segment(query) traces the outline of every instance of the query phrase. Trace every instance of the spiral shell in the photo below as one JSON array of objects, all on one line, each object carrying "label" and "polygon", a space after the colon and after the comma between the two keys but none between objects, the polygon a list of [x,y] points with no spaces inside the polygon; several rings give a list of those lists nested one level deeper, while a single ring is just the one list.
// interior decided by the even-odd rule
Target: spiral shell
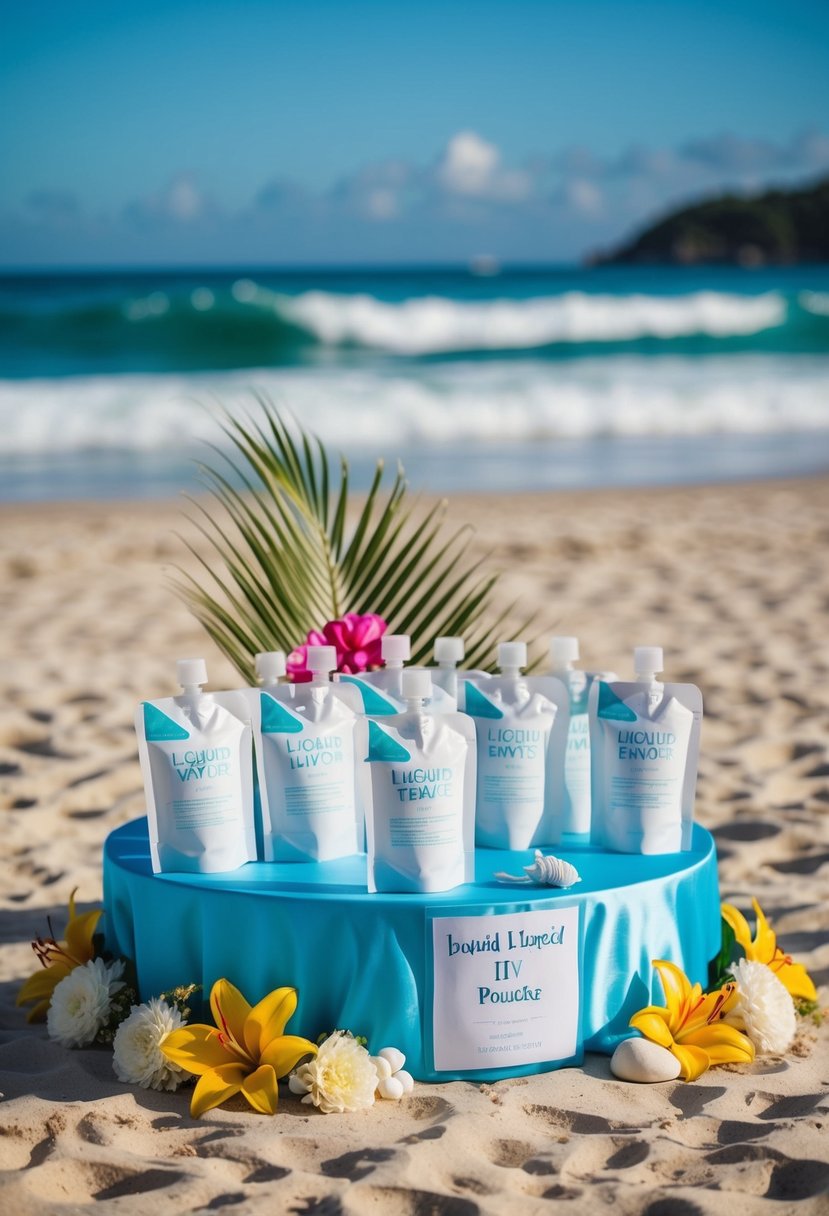
[{"label": "spiral shell", "polygon": [[546,856],[539,850],[535,850],[533,864],[523,867],[525,872],[524,876],[514,876],[500,871],[493,876],[498,880],[518,883],[528,883],[558,887],[566,889],[581,881],[578,871],[571,863],[552,855]]}]

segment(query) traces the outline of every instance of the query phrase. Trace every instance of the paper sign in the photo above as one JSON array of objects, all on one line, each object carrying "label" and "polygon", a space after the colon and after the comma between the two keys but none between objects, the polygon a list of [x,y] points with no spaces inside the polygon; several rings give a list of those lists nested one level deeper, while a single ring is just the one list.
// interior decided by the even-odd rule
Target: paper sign
[{"label": "paper sign", "polygon": [[569,1059],[577,1053],[579,1018],[579,909],[575,906],[536,911],[465,917],[436,917],[433,921],[433,1045],[436,1071],[488,1070]]}]

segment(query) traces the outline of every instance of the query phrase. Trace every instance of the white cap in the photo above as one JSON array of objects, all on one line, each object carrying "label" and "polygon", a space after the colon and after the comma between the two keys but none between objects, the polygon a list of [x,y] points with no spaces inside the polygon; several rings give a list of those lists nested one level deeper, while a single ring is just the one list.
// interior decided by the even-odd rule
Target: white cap
[{"label": "white cap", "polygon": [[327,674],[337,669],[337,658],[336,647],[329,645],[316,646],[308,645],[306,653],[307,669],[313,673],[323,673]]},{"label": "white cap", "polygon": [[499,669],[512,668],[525,668],[527,664],[527,644],[523,642],[503,642],[498,644],[497,652],[498,660]]},{"label": "white cap", "polygon": [[655,674],[660,673],[664,670],[663,651],[662,647],[646,646],[639,646],[634,648],[634,670],[636,674]]},{"label": "white cap", "polygon": [[571,636],[553,636],[550,640],[549,648],[550,658],[554,665],[577,661],[579,657],[579,642],[577,637]]},{"label": "white cap", "polygon": [[464,660],[465,654],[465,648],[464,639],[460,637],[439,637],[435,640],[434,649],[434,657],[437,662],[447,662],[458,663]]},{"label": "white cap", "polygon": [[286,655],[280,650],[272,652],[261,652],[256,654],[254,661],[256,675],[263,682],[275,681],[286,675]]},{"label": "white cap", "polygon": [[397,634],[384,634],[381,639],[381,656],[384,661],[409,661],[411,653],[411,640],[409,635]]},{"label": "white cap", "polygon": [[188,659],[179,659],[176,664],[177,680],[182,688],[205,685],[208,680],[206,664],[204,658],[190,658]]},{"label": "white cap", "polygon": [[425,668],[414,667],[405,669],[402,674],[402,695],[405,700],[419,699],[423,700],[430,699],[433,694],[433,687],[430,672]]}]

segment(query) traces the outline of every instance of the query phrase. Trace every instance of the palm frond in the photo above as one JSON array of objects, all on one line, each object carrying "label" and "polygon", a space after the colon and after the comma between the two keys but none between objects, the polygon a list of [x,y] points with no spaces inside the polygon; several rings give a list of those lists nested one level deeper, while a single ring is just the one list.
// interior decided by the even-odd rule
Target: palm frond
[{"label": "palm frond", "polygon": [[[435,638],[444,634],[466,638],[468,666],[488,666],[515,604],[493,616],[493,593],[499,576],[481,572],[484,559],[470,554],[471,527],[446,528],[446,500],[427,506],[410,499],[403,469],[400,465],[387,488],[383,461],[378,461],[369,490],[350,527],[350,477],[347,461],[340,456],[338,485],[324,444],[295,423],[289,423],[265,398],[258,398],[260,416],[240,419],[225,415],[222,426],[229,448],[211,447],[220,464],[199,466],[210,503],[190,499],[199,542],[185,542],[199,566],[197,575],[180,568],[174,587],[207,632],[246,680],[253,681],[253,656],[260,651],[281,649],[287,652],[304,642],[308,632],[350,612],[380,614],[393,632],[412,634],[412,662],[423,663],[430,658]],[[524,636],[535,618],[527,617],[509,636]]]}]

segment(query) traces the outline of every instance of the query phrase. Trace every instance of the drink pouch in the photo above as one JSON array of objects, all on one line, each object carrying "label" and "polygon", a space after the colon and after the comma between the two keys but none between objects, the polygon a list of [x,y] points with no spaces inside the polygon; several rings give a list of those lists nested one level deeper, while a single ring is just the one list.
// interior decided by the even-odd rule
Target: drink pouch
[{"label": "drink pouch", "polygon": [[[654,677],[661,669],[661,652],[656,648],[637,648],[636,681],[597,681],[591,690],[589,711],[591,740],[592,842],[602,848],[625,853],[664,854],[691,848],[693,815],[703,698],[698,688],[690,684],[658,683]],[[650,672],[641,655],[653,655]]]},{"label": "drink pouch", "polygon": [[264,860],[271,861],[325,861],[362,852],[363,825],[355,759],[355,728],[359,714],[359,700],[352,689],[329,682],[328,673],[337,662],[333,647],[308,647],[308,663],[313,675],[310,683],[271,685],[267,689],[249,690],[260,798]]},{"label": "drink pouch", "polygon": [[177,666],[183,695],[140,703],[136,711],[135,722],[146,797],[153,872],[213,873],[233,870],[256,858],[253,808],[251,726],[245,700],[232,694],[206,694],[201,689],[207,678],[204,660],[180,660]]},{"label": "drink pouch", "polygon": [[520,669],[526,665],[526,646],[522,643],[502,643],[498,649],[501,675],[462,680],[458,686],[463,708],[476,725],[477,757],[476,843],[493,848],[520,850],[560,842],[562,828],[564,795],[564,762],[569,720],[569,696],[566,688],[556,677],[523,677]]},{"label": "drink pouch", "polygon": [[590,690],[597,679],[611,681],[617,678],[614,673],[587,671],[574,667],[574,661],[579,658],[578,638],[561,636],[552,638],[550,643],[551,673],[565,685],[569,694],[569,723],[564,765],[564,783],[561,825],[561,838],[573,837],[588,840],[591,830],[591,777],[589,720],[588,707]]},{"label": "drink pouch", "polygon": [[368,889],[372,892],[441,892],[474,881],[475,749],[474,726],[465,715],[431,713],[425,703],[432,684],[425,669],[407,669],[402,680],[407,709],[401,714],[362,721],[360,754],[366,758],[362,773],[368,845]]}]

